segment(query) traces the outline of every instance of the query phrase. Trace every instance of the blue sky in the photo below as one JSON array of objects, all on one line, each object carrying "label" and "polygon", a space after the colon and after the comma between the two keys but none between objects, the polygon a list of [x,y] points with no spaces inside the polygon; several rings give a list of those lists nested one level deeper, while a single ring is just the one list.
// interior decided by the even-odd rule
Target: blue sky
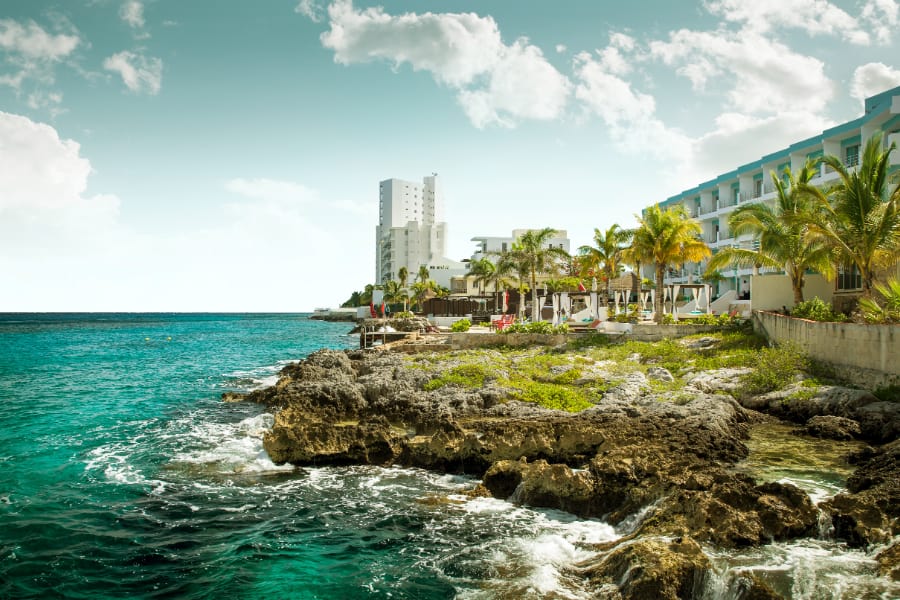
[{"label": "blue sky", "polygon": [[862,99],[900,84],[899,9],[897,0],[737,0],[609,2],[511,0],[435,2],[168,0],[5,0],[0,7],[0,310],[300,311],[338,303],[373,279],[378,181],[391,177],[415,180],[436,171],[444,179],[451,259],[471,255],[475,235],[507,235],[515,228],[551,226],[567,230],[574,246],[590,242],[594,227],[631,226],[640,208],[862,113]]}]

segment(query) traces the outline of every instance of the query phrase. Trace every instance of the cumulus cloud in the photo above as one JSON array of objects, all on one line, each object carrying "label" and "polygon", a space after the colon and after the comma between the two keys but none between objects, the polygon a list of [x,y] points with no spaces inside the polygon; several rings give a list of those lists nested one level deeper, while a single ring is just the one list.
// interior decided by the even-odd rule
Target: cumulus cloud
[{"label": "cumulus cloud", "polygon": [[159,58],[149,57],[128,51],[122,51],[105,59],[103,65],[104,69],[118,73],[129,90],[136,93],[145,92],[153,95],[158,94],[161,88],[162,70],[162,62]]},{"label": "cumulus cloud", "polygon": [[80,41],[77,35],[49,33],[33,21],[22,24],[10,19],[0,19],[0,48],[6,51],[30,60],[38,60],[57,61],[69,55],[76,47]]},{"label": "cumulus cloud", "polygon": [[860,22],[842,9],[825,0],[756,0],[751,3],[741,0],[711,0],[706,3],[707,8],[712,14],[723,17],[727,21],[739,23],[745,31],[760,34],[777,29],[800,29],[811,35],[837,35],[854,44],[866,45],[870,43],[870,36]]},{"label": "cumulus cloud", "polygon": [[328,7],[330,30],[320,36],[323,46],[334,51],[334,61],[347,65],[382,60],[392,63],[396,69],[408,63],[413,70],[430,72],[437,82],[458,90],[458,100],[472,122],[478,127],[494,124],[512,126],[520,119],[550,119],[558,117],[564,109],[571,86],[568,80],[547,61],[540,49],[521,37],[510,46],[503,42],[496,22],[490,17],[482,17],[472,13],[436,13],[389,15],[380,7],[357,10],[349,0],[339,0]]},{"label": "cumulus cloud", "polygon": [[862,102],[868,97],[900,85],[900,71],[880,62],[874,62],[857,67],[854,72],[851,85],[851,96]]},{"label": "cumulus cloud", "polygon": [[[319,225],[314,222],[322,212],[317,192],[298,183],[261,179],[233,179],[227,185],[241,197],[210,208],[198,223],[178,222],[180,231],[135,231],[120,221],[120,200],[114,195],[91,195],[86,192],[92,168],[77,142],[62,138],[53,127],[16,114],[0,113],[0,224],[0,310],[53,311],[141,311],[176,310],[185,311],[308,310],[319,304],[338,304],[347,292],[346,281],[365,281],[369,275],[369,263],[358,258],[371,251],[370,220],[356,219],[344,212]],[[286,276],[298,259],[303,263],[302,274]],[[247,278],[265,282],[263,292],[258,285],[247,285]],[[330,260],[307,260],[311,256],[327,256]],[[334,269],[334,263],[343,265],[339,272]]]},{"label": "cumulus cloud", "polygon": [[318,23],[322,21],[322,9],[316,0],[301,0],[295,8],[295,12],[305,16],[315,23]]},{"label": "cumulus cloud", "polygon": [[650,54],[667,65],[676,67],[678,73],[689,79],[695,88],[703,88],[710,77],[717,76],[730,78],[728,97],[731,106],[740,111],[750,113],[768,113],[789,111],[801,104],[813,112],[820,113],[834,94],[834,85],[824,72],[824,64],[821,60],[795,52],[786,45],[757,33],[746,32],[738,37],[725,30],[712,32],[681,29],[671,33],[668,41],[655,41],[650,43]]},{"label": "cumulus cloud", "polygon": [[145,20],[143,12],[144,8],[143,4],[138,0],[128,0],[122,4],[119,11],[120,18],[126,23],[133,28],[142,28],[145,24]]},{"label": "cumulus cloud", "polygon": [[876,40],[880,43],[886,45],[891,43],[893,33],[900,23],[900,4],[895,0],[867,0],[862,10],[861,15],[862,18],[874,32]]}]

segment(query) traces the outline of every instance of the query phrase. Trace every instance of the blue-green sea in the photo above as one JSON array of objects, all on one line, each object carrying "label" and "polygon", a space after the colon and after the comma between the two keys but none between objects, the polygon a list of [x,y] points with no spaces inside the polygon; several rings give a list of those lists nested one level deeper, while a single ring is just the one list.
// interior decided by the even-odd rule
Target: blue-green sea
[{"label": "blue-green sea", "polygon": [[[348,348],[358,345],[347,324],[312,321],[302,314],[0,314],[0,598],[340,598],[591,598],[597,593],[570,568],[597,555],[597,544],[628,534],[628,524],[618,530],[598,520],[582,520],[558,511],[536,510],[500,500],[466,497],[475,480],[413,469],[361,467],[301,468],[273,464],[262,448],[262,436],[274,419],[259,405],[221,402],[223,391],[246,391],[274,383],[279,368],[321,347]],[[874,575],[872,554],[848,550],[829,540],[802,540],[739,553],[710,551],[717,569],[701,595],[710,598],[734,598],[735,574],[752,569],[790,598],[896,598],[900,587]]]},{"label": "blue-green sea", "polygon": [[321,347],[341,348],[359,345],[347,323],[327,323],[287,314],[0,314],[0,598],[380,598],[531,597],[582,595],[581,582],[563,576],[560,567],[588,554],[587,544],[616,536],[609,526],[560,513],[534,511],[497,500],[464,501],[462,493],[474,483],[468,479],[416,470],[359,467],[302,469],[274,465],[263,452],[261,437],[273,418],[255,404],[221,402],[224,391],[247,391],[273,382],[280,367]]}]

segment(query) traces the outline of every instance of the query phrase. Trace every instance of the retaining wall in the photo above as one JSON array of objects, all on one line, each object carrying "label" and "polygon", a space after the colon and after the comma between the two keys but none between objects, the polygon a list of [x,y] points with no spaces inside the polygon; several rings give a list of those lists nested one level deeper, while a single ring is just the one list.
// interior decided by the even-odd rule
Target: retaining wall
[{"label": "retaining wall", "polygon": [[800,347],[811,357],[834,366],[839,376],[870,389],[890,385],[900,385],[900,325],[871,325],[852,323],[835,323],[811,321],[770,312],[754,311],[753,320],[754,328],[776,344],[793,343]]}]

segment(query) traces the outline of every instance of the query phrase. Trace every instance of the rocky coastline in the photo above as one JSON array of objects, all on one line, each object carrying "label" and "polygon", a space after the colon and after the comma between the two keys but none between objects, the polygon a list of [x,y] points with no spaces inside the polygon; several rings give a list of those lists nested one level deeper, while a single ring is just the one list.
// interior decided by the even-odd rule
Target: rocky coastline
[{"label": "rocky coastline", "polygon": [[[789,386],[763,394],[748,394],[742,388],[748,368],[688,368],[674,376],[651,355],[631,354],[624,364],[566,347],[507,354],[493,350],[414,355],[384,351],[320,351],[284,368],[276,385],[250,394],[244,399],[265,405],[275,413],[275,424],[263,442],[273,462],[299,465],[400,465],[474,475],[482,482],[469,492],[604,520],[624,531],[622,539],[598,548],[597,559],[574,567],[605,598],[694,598],[711,568],[701,546],[736,548],[828,534],[855,547],[890,544],[900,532],[900,409],[895,402],[883,402],[867,391],[832,385],[807,386],[799,376]],[[868,444],[851,458],[857,467],[844,492],[816,507],[804,491],[788,483],[760,482],[734,467],[748,455],[747,438],[754,424],[774,417],[795,422],[801,435],[862,440]],[[587,405],[558,410],[527,400],[514,377],[528,369],[535,389],[555,402],[576,402],[559,390],[585,390]],[[680,351],[708,357],[722,342],[718,337],[679,341]],[[764,582],[750,576],[741,584],[746,598],[779,598]],[[894,544],[879,555],[883,575],[899,579],[898,546]]]}]

